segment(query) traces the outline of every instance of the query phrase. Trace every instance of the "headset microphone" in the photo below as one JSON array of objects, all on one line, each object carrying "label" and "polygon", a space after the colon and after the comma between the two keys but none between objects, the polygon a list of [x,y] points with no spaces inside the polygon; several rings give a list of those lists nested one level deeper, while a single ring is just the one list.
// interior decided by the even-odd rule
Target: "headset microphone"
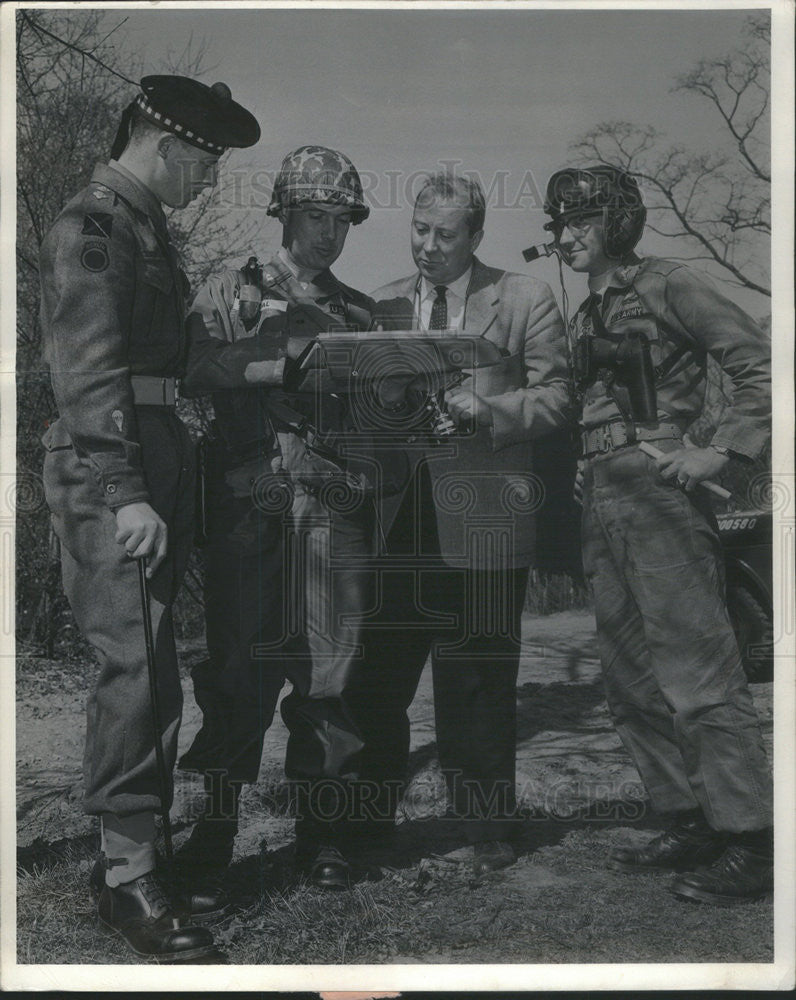
[{"label": "headset microphone", "polygon": [[521,252],[526,263],[532,262],[544,256],[548,257],[560,254],[560,252],[555,242],[551,242],[534,245]]}]

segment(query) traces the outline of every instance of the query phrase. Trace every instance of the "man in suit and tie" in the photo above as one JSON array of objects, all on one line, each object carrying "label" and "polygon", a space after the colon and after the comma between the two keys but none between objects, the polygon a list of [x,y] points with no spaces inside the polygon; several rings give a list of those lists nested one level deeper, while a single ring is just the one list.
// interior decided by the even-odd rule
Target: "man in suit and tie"
[{"label": "man in suit and tie", "polygon": [[366,744],[362,775],[373,783],[368,794],[371,815],[362,830],[389,832],[408,765],[409,729],[407,714],[429,653],[432,658],[437,747],[455,815],[467,819],[476,875],[512,864],[516,856],[508,840],[515,811],[516,685],[520,647],[520,619],[535,539],[534,512],[543,500],[543,489],[533,474],[533,441],[565,424],[569,410],[563,324],[550,287],[536,279],[488,267],[474,256],[484,234],[485,198],[480,183],[460,176],[431,175],[418,194],[412,219],[411,244],[417,272],[374,291],[376,321],[384,330],[442,330],[487,338],[502,348],[503,360],[494,366],[474,370],[464,384],[438,391],[437,398],[455,426],[454,434],[437,441],[404,446],[414,470],[402,495],[381,501],[385,550],[378,563],[380,601],[377,613],[366,624],[366,645],[358,699],[360,724]]}]

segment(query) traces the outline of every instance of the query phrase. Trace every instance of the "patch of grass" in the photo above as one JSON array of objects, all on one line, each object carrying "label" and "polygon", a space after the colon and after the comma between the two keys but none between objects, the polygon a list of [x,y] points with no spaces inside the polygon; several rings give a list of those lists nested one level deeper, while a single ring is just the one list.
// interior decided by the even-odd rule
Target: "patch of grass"
[{"label": "patch of grass", "polygon": [[119,938],[103,929],[96,916],[96,908],[89,895],[88,884],[89,871],[96,855],[84,849],[67,850],[57,863],[36,865],[29,871],[19,870],[17,881],[17,959],[18,963],[77,964],[135,964],[138,960]]},{"label": "patch of grass", "polygon": [[[248,915],[248,920],[238,919],[220,935],[232,959],[239,954],[255,964],[343,964],[349,962],[386,960],[394,951],[403,926],[411,923],[412,903],[392,885],[364,883],[345,893],[330,893],[302,884],[284,893],[268,895]],[[399,877],[393,877],[389,883],[403,882]]]},{"label": "patch of grass", "polygon": [[[609,847],[631,836],[644,837],[649,832],[591,824],[562,830],[561,840],[522,856],[516,866],[477,882],[472,879],[466,858],[427,858],[402,869],[372,867],[349,892],[329,893],[291,879],[286,863],[287,851],[241,862],[249,891],[256,892],[248,906],[212,927],[218,943],[234,964],[375,964],[401,961],[563,963],[602,962],[772,962],[772,905],[763,901],[725,909],[681,903],[667,891],[668,875],[620,876],[606,870],[602,862]],[[48,867],[38,867],[19,877],[19,962],[130,963],[137,960],[119,939],[100,931],[86,887],[91,854],[77,849]],[[279,879],[280,861],[286,877]]]}]

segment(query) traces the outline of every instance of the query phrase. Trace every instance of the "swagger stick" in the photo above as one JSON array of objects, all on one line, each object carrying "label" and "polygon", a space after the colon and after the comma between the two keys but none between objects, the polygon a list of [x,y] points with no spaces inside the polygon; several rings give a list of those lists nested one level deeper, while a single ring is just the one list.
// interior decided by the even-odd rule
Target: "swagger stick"
[{"label": "swagger stick", "polygon": [[140,558],[138,562],[140,591],[144,625],[152,719],[153,723],[156,760],[160,790],[161,810],[166,858],[169,875],[173,883],[174,871],[174,860],[169,809],[167,805],[168,799],[168,783],[162,744],[161,716],[157,686],[157,676],[150,602],[146,574],[146,558]]}]

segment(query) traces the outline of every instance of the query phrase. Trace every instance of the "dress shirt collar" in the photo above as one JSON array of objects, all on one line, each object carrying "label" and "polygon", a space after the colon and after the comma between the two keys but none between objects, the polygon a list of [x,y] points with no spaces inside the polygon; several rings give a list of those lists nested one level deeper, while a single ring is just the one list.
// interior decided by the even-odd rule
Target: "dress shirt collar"
[{"label": "dress shirt collar", "polygon": [[[452,282],[446,285],[447,290],[446,297],[449,304],[452,296],[462,302],[466,300],[467,291],[472,274],[473,266],[471,264],[464,273]],[[421,296],[424,300],[428,298],[432,299],[436,298],[435,285],[430,283],[424,276],[421,276]]]}]

